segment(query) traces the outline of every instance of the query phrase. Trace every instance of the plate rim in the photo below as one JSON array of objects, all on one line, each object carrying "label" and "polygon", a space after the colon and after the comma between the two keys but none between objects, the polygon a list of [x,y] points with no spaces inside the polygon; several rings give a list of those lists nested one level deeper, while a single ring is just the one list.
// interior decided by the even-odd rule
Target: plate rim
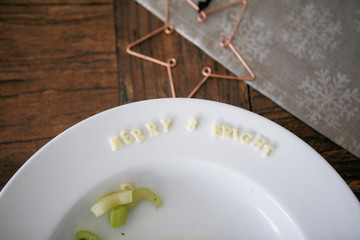
[{"label": "plate rim", "polygon": [[217,102],[216,101],[200,99],[174,98],[176,99],[168,98],[161,98],[159,99],[153,99],[134,102],[115,107],[96,114],[85,119],[67,129],[52,139],[43,146],[28,159],[16,172],[12,177],[6,184],[0,193],[0,205],[2,198],[7,191],[12,188],[13,182],[15,182],[19,175],[23,174],[23,173],[36,159],[37,155],[46,150],[50,145],[54,144],[65,135],[72,131],[72,129],[85,125],[89,122],[95,120],[100,116],[104,116],[110,112],[116,111],[119,109],[124,109],[121,111],[126,111],[126,108],[132,108],[132,106],[142,104],[148,104],[165,102],[192,102],[190,103],[196,102],[200,103],[218,105],[220,108],[225,106],[231,109],[231,111],[243,111],[255,118],[259,118],[261,121],[265,121],[269,124],[281,129],[288,135],[300,142],[307,148],[307,151],[311,151],[314,156],[316,155],[318,159],[321,159],[321,164],[325,166],[329,174],[339,182],[346,188],[348,193],[346,197],[350,199],[355,202],[358,202],[357,198],[350,188],[336,170],[331,166],[329,162],[325,160],[322,156],[303,140],[285,128],[278,124],[260,115],[250,111],[230,104]]}]

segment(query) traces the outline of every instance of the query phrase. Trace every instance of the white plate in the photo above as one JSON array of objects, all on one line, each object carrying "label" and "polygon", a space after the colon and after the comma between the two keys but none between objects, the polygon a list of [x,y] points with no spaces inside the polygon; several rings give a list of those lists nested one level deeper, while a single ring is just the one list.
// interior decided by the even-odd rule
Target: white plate
[{"label": "white plate", "polygon": [[[360,204],[346,184],[324,159],[300,139],[276,124],[262,117],[237,107],[209,101],[190,99],[159,99],[129,104],[103,112],[76,125],[58,136],[36,153],[16,174],[5,187],[0,196],[0,239],[75,239],[76,231],[84,229],[96,232],[103,240],[118,239],[209,239],[360,239]],[[127,225],[118,229],[110,229],[105,215],[97,218],[88,210],[100,195],[119,189],[120,182],[130,181],[137,187],[145,186],[159,194],[165,203],[157,210],[150,203],[144,202],[128,213]],[[249,132],[267,139],[274,149],[266,159],[261,156],[264,150],[256,151],[251,145],[212,136],[213,123],[239,128],[239,133]],[[147,138],[143,142],[127,145],[117,151],[112,151],[108,139],[124,130],[131,130],[139,127]],[[145,125],[150,122],[156,123],[160,132],[160,136],[150,137]],[[168,134],[162,132],[161,119],[172,119]],[[192,118],[198,119],[198,126],[194,132],[187,131],[187,125]]]}]

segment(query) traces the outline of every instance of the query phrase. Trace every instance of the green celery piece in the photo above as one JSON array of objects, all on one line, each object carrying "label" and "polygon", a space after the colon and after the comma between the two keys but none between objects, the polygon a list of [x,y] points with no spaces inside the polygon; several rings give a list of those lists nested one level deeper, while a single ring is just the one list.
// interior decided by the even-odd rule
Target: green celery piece
[{"label": "green celery piece", "polygon": [[111,192],[109,193],[108,193],[100,197],[97,201],[97,202],[112,194],[118,193],[116,192]]},{"label": "green celery piece", "polygon": [[99,240],[98,236],[95,234],[89,231],[79,231],[76,233],[76,237],[80,240]]},{"label": "green celery piece", "polygon": [[126,221],[127,213],[127,207],[124,205],[120,205],[109,210],[108,215],[108,221],[111,227],[114,228],[118,228],[124,225],[125,225]]},{"label": "green celery piece", "polygon": [[112,193],[102,196],[91,208],[91,210],[95,215],[97,217],[103,214],[112,208],[118,206],[118,205],[122,205],[130,203],[133,201],[133,196],[132,191],[121,191]]},{"label": "green celery piece", "polygon": [[163,202],[162,201],[160,197],[153,192],[147,188],[137,188],[132,191],[133,197],[133,201],[125,205],[130,210],[134,208],[137,205],[140,200],[147,200],[154,204],[157,207],[161,206]]}]

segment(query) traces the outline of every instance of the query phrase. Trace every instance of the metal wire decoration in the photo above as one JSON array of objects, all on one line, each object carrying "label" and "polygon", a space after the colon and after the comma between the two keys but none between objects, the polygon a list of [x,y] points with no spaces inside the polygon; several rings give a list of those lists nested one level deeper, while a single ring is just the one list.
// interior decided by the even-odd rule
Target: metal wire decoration
[{"label": "metal wire decoration", "polygon": [[131,48],[158,34],[163,32],[164,31],[167,35],[171,34],[174,30],[173,26],[168,24],[169,13],[168,8],[169,10],[169,0],[166,0],[165,18],[164,25],[156,30],[128,45],[126,49],[127,53],[129,54],[157,64],[163,66],[165,66],[167,69],[172,97],[174,98],[176,97],[174,85],[172,75],[171,68],[175,66],[176,64],[176,59],[174,58],[170,58],[165,62],[145,55],[132,51]]},{"label": "metal wire decoration", "polygon": [[[247,0],[242,0],[231,3],[212,9],[205,11],[201,9],[207,7],[210,1],[202,2],[199,3],[199,6],[195,4],[192,0],[186,0],[195,10],[199,12],[196,19],[200,22],[205,22],[209,14],[231,7],[237,5],[242,4],[241,12],[233,29],[229,37],[230,38],[222,38],[219,43],[221,47],[225,48],[229,47],[230,49],[245,68],[251,77],[239,77],[226,75],[222,75],[213,73],[210,67],[204,67],[202,71],[203,77],[198,84],[191,92],[187,97],[190,98],[195,95],[195,94],[206,81],[210,77],[222,79],[229,79],[251,81],[255,79],[255,75],[236,49],[234,47],[231,43],[240,24],[244,14],[247,6]],[[131,43],[127,46],[126,50],[129,54],[143,59],[165,67],[167,68],[167,70],[172,97],[175,98],[176,96],[172,74],[171,68],[176,65],[176,58],[170,58],[166,61],[164,61],[135,52],[131,50],[131,48],[160,33],[164,31],[167,35],[171,34],[174,30],[173,26],[168,24],[169,14],[169,1],[171,0],[166,0],[165,14],[165,18],[164,25],[156,30],[141,38]]]}]

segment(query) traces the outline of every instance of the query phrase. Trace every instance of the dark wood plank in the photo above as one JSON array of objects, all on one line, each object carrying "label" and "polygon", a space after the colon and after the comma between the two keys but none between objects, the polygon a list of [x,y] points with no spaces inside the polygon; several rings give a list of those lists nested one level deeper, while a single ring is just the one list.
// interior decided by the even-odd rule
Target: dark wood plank
[{"label": "dark wood plank", "polygon": [[1,143],[0,154],[0,183],[1,189],[8,181],[25,162],[38,150],[50,140],[50,138],[46,139],[40,139],[29,141],[29,140],[10,143]]},{"label": "dark wood plank", "polygon": [[116,78],[116,55],[114,55],[114,38],[113,9],[111,5],[99,6],[35,6],[26,7],[20,6],[7,6],[0,8],[1,38],[0,52],[1,56],[0,65],[1,96],[12,96],[20,93],[40,91],[46,89],[63,89],[66,85],[70,88],[85,88],[110,87],[117,88],[116,82],[103,79],[104,73],[112,78]]},{"label": "dark wood plank", "polygon": [[69,127],[90,116],[115,106],[119,105],[119,89],[117,77],[114,14],[113,1],[45,1],[34,0],[30,1],[0,1],[0,8],[0,82],[0,190],[26,160],[48,141]]},{"label": "dark wood plank", "polygon": [[2,98],[0,106],[3,112],[1,115],[3,119],[1,125],[2,130],[0,134],[1,143],[11,143],[21,141],[33,140],[53,137],[65,130],[76,123],[94,114],[112,107],[116,106],[118,97],[118,89],[87,89],[83,90],[79,89],[62,91],[48,90],[38,93],[22,94],[16,97],[6,98]]}]

